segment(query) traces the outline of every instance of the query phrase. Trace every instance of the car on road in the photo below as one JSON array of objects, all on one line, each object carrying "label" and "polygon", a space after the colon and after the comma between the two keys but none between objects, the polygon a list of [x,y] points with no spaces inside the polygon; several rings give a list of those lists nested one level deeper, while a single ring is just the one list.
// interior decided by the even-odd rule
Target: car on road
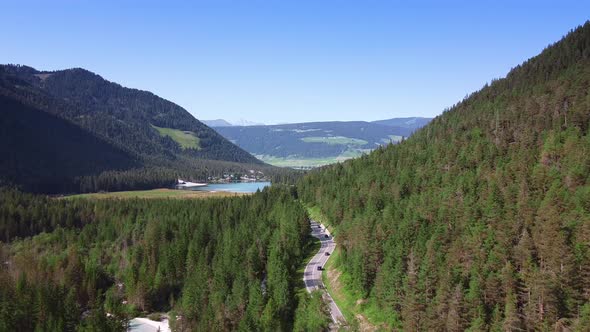
[{"label": "car on road", "polygon": [[329,235],[325,234],[324,236],[325,238],[329,238]]},{"label": "car on road", "polygon": [[317,270],[320,271],[323,269],[322,266],[317,266]]},{"label": "car on road", "polygon": [[327,256],[331,255],[329,254],[331,253],[326,251],[325,254]]}]

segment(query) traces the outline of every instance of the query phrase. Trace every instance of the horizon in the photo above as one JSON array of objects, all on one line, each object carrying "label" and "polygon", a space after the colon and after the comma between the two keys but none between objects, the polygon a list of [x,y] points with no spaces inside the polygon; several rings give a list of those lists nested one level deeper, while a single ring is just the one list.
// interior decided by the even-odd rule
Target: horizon
[{"label": "horizon", "polygon": [[[1,62],[30,66],[43,72],[80,67],[126,87],[149,91],[183,107],[199,120],[223,119],[232,123],[241,119],[266,124],[276,124],[329,121],[370,121],[407,117],[434,117],[491,81],[505,76],[510,70],[559,40],[568,32],[587,21],[588,4],[537,2],[530,8],[527,3],[499,3],[480,5],[452,2],[444,6],[425,3],[407,6],[376,1],[369,6],[328,3],[216,3],[204,1],[191,5],[150,2],[140,9],[131,2],[114,11],[115,2],[95,4],[62,1],[50,4],[40,3],[32,10],[26,9],[29,1],[7,4],[10,15],[0,23],[3,31],[10,31],[11,51],[4,55]],[[27,21],[35,21],[12,31],[11,27]]]}]

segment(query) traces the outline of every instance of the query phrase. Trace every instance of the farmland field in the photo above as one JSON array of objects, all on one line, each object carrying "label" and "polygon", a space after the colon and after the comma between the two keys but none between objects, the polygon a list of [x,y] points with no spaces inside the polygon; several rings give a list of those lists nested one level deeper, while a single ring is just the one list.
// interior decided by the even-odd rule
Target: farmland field
[{"label": "farmland field", "polygon": [[360,139],[352,138],[341,136],[328,136],[324,137],[305,137],[300,139],[303,141],[309,143],[325,143],[331,145],[351,145],[349,144],[356,145],[364,145],[368,143],[367,141]]},{"label": "farmland field", "polygon": [[318,167],[340,162],[360,156],[364,153],[368,152],[371,150],[359,149],[348,149],[336,157],[314,158],[308,158],[295,156],[281,157],[262,155],[255,156],[266,163],[273,165],[273,166],[299,168]]}]

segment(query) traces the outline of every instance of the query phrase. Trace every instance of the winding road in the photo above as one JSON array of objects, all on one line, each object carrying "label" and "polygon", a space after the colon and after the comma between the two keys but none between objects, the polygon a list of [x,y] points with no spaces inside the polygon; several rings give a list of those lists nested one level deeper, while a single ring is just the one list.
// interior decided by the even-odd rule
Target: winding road
[{"label": "winding road", "polygon": [[[331,235],[322,224],[312,220],[310,223],[312,233],[310,234],[319,239],[321,243],[318,253],[310,260],[305,269],[303,278],[307,291],[310,292],[320,289],[326,289],[322,281],[322,271],[326,261],[331,257],[325,253],[331,254],[335,248],[335,244]],[[333,300],[329,293],[326,290],[323,295],[324,299],[329,306],[331,317],[334,323],[338,325],[346,322],[346,321],[340,310]],[[318,270],[318,266],[322,268],[322,270]]]}]

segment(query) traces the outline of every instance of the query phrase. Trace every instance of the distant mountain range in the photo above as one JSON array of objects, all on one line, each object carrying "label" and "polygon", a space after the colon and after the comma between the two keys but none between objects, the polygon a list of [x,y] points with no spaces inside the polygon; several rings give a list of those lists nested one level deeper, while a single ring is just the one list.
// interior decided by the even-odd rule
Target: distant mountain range
[{"label": "distant mountain range", "polygon": [[394,118],[383,120],[372,121],[372,123],[380,124],[389,126],[407,128],[415,130],[424,126],[430,122],[433,118],[415,117],[407,117],[405,118]]},{"label": "distant mountain range", "polygon": [[202,120],[203,123],[210,127],[221,127],[232,126],[232,124],[225,120],[221,119],[216,119],[214,120]]},{"label": "distant mountain range", "polygon": [[408,136],[430,120],[425,118],[398,118],[381,121],[385,124],[373,122],[356,121],[340,122],[317,122],[259,126],[222,126],[214,128],[224,137],[266,162],[280,166],[317,166],[355,157],[372,150],[384,144],[395,143]]},{"label": "distant mountain range", "polygon": [[239,126],[255,126],[266,125],[263,123],[253,122],[248,120],[242,119],[232,122],[231,123],[225,120],[221,119],[217,119],[213,120],[202,120],[202,122],[211,127],[218,127]]},{"label": "distant mountain range", "polygon": [[[97,179],[81,179],[85,177],[97,177],[108,171],[125,172],[133,170],[134,182],[140,183],[168,181],[180,172],[190,178],[217,171],[242,168],[244,164],[264,166],[261,162],[196,119],[184,109],[147,91],[125,88],[84,69],[72,69],[49,72],[37,70],[28,66],[0,65],[0,102],[2,107],[0,152],[2,156],[0,163],[0,182],[23,184],[34,191],[76,191],[77,186],[86,181],[86,186],[97,189]],[[133,182],[112,176],[112,182]]]},{"label": "distant mountain range", "polygon": [[[415,130],[425,125],[432,120],[432,118],[420,117],[406,117],[402,118],[393,118],[384,120],[370,121],[373,123],[396,127],[407,128]],[[255,122],[243,119],[234,122],[230,122],[226,120],[222,119],[217,119],[213,120],[200,120],[208,126],[213,128],[216,127],[243,126],[259,126],[266,125],[263,123]],[[289,123],[282,123],[279,125],[284,125]]]}]

